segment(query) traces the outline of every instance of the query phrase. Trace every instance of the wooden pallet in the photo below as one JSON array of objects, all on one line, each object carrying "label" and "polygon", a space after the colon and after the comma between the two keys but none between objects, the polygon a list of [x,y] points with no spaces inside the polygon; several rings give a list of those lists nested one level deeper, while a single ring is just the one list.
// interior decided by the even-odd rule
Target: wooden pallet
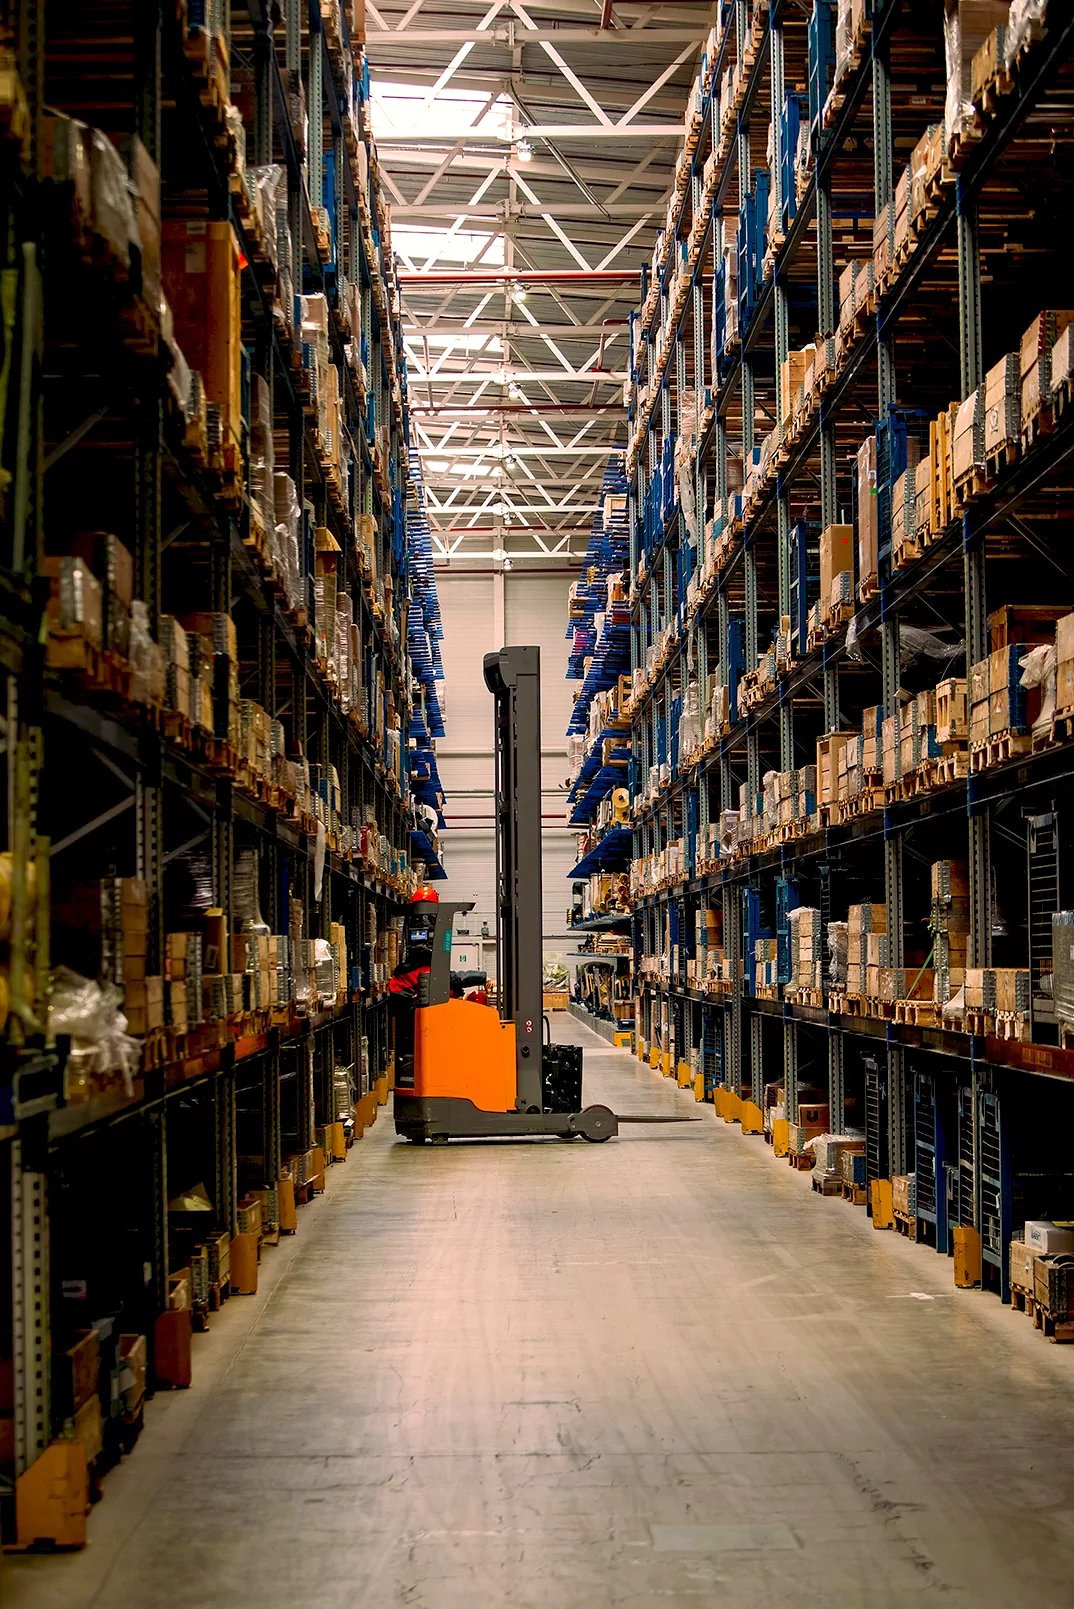
[{"label": "wooden pallet", "polygon": [[1032,1318],[1033,1314],[1034,1300],[1033,1293],[1013,1284],[1010,1287],[1010,1302],[1013,1311],[1020,1312]]},{"label": "wooden pallet", "polygon": [[893,540],[892,549],[892,569],[902,570],[917,562],[923,555],[925,544],[918,537],[916,531],[912,533],[905,532],[899,537]]},{"label": "wooden pallet", "polygon": [[969,768],[969,757],[967,751],[963,750],[958,752],[940,756],[935,762],[936,787],[946,786],[967,779]]},{"label": "wooden pallet", "polygon": [[176,710],[165,710],[163,714],[163,733],[167,740],[179,748],[189,752],[193,750],[193,727],[189,717]]},{"label": "wooden pallet", "polygon": [[822,990],[804,988],[790,991],[786,994],[786,998],[789,1003],[821,1009],[825,1007],[825,997]]},{"label": "wooden pallet", "polygon": [[917,1225],[916,1218],[904,1213],[900,1210],[893,1207],[892,1211],[894,1222],[894,1227],[897,1233],[912,1241],[917,1241]]},{"label": "wooden pallet", "polygon": [[970,770],[975,773],[1004,764],[1032,752],[1032,734],[1008,731],[990,738],[985,744],[970,749]]},{"label": "wooden pallet", "polygon": [[867,1203],[868,1187],[864,1184],[850,1183],[842,1181],[842,1194],[844,1201],[856,1206],[863,1206]]},{"label": "wooden pallet", "polygon": [[1056,1343],[1063,1344],[1074,1342],[1074,1318],[1067,1316],[1060,1317],[1052,1314],[1039,1303],[1034,1302],[1033,1313],[1035,1328],[1043,1333],[1046,1339]]},{"label": "wooden pallet", "polygon": [[1031,1023],[1025,1013],[996,1013],[995,1022],[995,1036],[1002,1040],[1018,1042],[1028,1042],[1031,1038]]},{"label": "wooden pallet", "polygon": [[1046,403],[1033,414],[1022,419],[1021,428],[1021,444],[1023,453],[1031,450],[1045,436],[1051,433],[1054,423],[1052,409],[1050,403]]},{"label": "wooden pallet", "polygon": [[841,1179],[837,1175],[827,1174],[817,1174],[815,1171],[811,1181],[813,1191],[823,1196],[841,1196],[843,1187]]},{"label": "wooden pallet", "polygon": [[811,1171],[815,1164],[815,1156],[813,1152],[799,1153],[788,1151],[787,1156],[788,1165],[797,1171]]},{"label": "wooden pallet", "polygon": [[987,492],[992,482],[986,465],[976,463],[968,473],[955,480],[954,486],[956,511],[961,511]]},{"label": "wooden pallet", "polygon": [[982,1010],[966,1010],[963,1015],[962,1024],[964,1032],[975,1037],[986,1037],[992,1034],[994,1027],[994,1016]]},{"label": "wooden pallet", "polygon": [[916,1027],[928,1027],[937,1028],[943,1025],[942,1005],[935,1001],[905,1001],[899,1003],[908,1009],[908,1014],[904,1020]]},{"label": "wooden pallet", "polygon": [[1012,437],[986,456],[985,463],[987,473],[991,482],[997,482],[1012,469],[1020,455],[1020,439]]}]

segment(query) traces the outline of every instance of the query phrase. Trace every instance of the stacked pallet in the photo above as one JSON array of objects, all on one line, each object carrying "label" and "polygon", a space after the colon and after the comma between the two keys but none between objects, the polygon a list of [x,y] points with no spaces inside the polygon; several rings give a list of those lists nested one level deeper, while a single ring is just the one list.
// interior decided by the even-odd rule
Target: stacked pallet
[{"label": "stacked pallet", "polygon": [[790,953],[790,977],[787,987],[787,997],[791,1002],[819,1007],[823,1002],[823,984],[822,977],[823,959],[821,913],[817,908],[800,906],[789,911]]}]

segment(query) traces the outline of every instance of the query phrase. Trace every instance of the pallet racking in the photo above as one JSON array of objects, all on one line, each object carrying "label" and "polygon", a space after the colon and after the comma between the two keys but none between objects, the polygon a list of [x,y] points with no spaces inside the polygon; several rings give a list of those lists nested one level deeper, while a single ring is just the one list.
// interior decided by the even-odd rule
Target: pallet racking
[{"label": "pallet racking", "polygon": [[[1060,664],[1074,578],[1066,551],[1072,441],[1065,323],[1066,256],[1046,221],[1071,193],[1074,24],[1069,5],[842,0],[803,7],[720,0],[690,106],[665,227],[643,274],[628,387],[638,1053],[671,1073],[686,1064],[708,1097],[765,1107],[765,1086],[779,1069],[784,1121],[795,1125],[804,1091],[825,1095],[833,1133],[865,1128],[871,1177],[906,1177],[925,1166],[932,1178],[915,1199],[923,1237],[947,1253],[955,1229],[981,1233],[985,1279],[1007,1290],[1009,1235],[1021,1212],[1069,1213],[1072,1171],[1063,1146],[1074,1068],[1063,1021],[1062,980],[1052,1001],[1053,916],[1074,901],[1060,846],[1072,799],[1069,724],[1023,706],[1022,663],[1034,646]],[[935,876],[965,879],[954,896],[936,898]]]},{"label": "pallet racking", "polygon": [[[416,875],[439,876],[440,624],[420,469],[412,443],[389,216],[370,132],[368,70],[347,8],[303,1],[38,7],[26,1],[6,10],[0,36],[0,193],[4,198],[0,670],[4,679],[4,1032],[0,1070],[0,1173],[13,1224],[0,1249],[0,1516],[4,1543],[83,1540],[77,1496],[61,1516],[42,1494],[77,1494],[72,1436],[90,1463],[129,1440],[140,1406],[117,1380],[179,1384],[174,1329],[206,1317],[230,1288],[256,1288],[256,1251],[274,1240],[387,1097],[392,1058],[386,987],[405,898]],[[51,968],[116,975],[136,1042],[93,1062],[57,1035]],[[62,1386],[75,1336],[98,1334],[100,1423],[85,1430]],[[100,936],[127,949],[106,957]]]},{"label": "pallet racking", "polygon": [[[567,799],[569,826],[577,830],[578,860],[568,875],[575,889],[568,925],[588,934],[628,935],[631,925],[628,901],[628,871],[632,845],[628,800],[630,764],[630,633],[627,567],[629,562],[628,491],[621,454],[612,456],[606,467],[580,578],[570,588],[566,637],[571,644],[566,677],[580,682],[567,730],[571,776]],[[633,1010],[625,997],[630,955],[625,944],[609,960],[589,961],[592,950],[578,954],[572,1010],[599,1031],[627,1036],[633,1027]],[[590,1008],[597,999],[606,1001],[599,1011]],[[610,968],[617,974],[612,983],[604,975]],[[595,937],[587,941],[595,949],[600,941]]]}]

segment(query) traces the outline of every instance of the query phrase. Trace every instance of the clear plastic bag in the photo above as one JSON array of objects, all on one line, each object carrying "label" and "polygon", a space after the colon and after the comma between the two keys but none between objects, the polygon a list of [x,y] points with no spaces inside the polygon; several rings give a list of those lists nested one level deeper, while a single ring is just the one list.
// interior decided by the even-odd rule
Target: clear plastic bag
[{"label": "clear plastic bag", "polygon": [[922,628],[904,624],[898,626],[900,667],[905,669],[930,660],[944,665],[945,671],[965,656],[965,644],[962,640],[953,644]]},{"label": "clear plastic bag", "polygon": [[1041,693],[1041,709],[1034,722],[1034,732],[1043,732],[1050,729],[1055,713],[1057,685],[1056,650],[1053,642],[1032,648],[1019,662],[1021,672],[1020,685],[1027,689],[1040,687]]},{"label": "clear plastic bag", "polygon": [[700,745],[701,739],[699,689],[696,681],[690,681],[684,690],[679,732],[679,746],[680,758],[691,755]]},{"label": "clear plastic bag", "polygon": [[945,1021],[961,1020],[965,1013],[965,986],[961,985],[942,1007],[942,1016]]},{"label": "clear plastic bag", "polygon": [[147,605],[141,600],[135,599],[131,606],[130,651],[132,701],[147,705],[164,702],[166,687],[166,657],[160,645],[154,641],[150,632]]},{"label": "clear plastic bag", "polygon": [[1052,913],[1052,959],[1053,963],[1052,990],[1058,1022],[1065,1027],[1074,1026],[1074,911],[1067,910]]},{"label": "clear plastic bag", "polygon": [[128,1095],[133,1094],[133,1078],[140,1065],[141,1041],[127,1034],[127,1020],[121,1011],[121,992],[112,984],[101,985],[61,966],[52,973],[49,1003],[49,1025],[52,1035],[69,1035],[75,1082],[81,1085],[83,1095],[91,1093],[87,1086],[93,1080],[99,1087],[118,1075]]},{"label": "clear plastic bag", "polygon": [[848,926],[846,922],[837,921],[828,923],[829,969],[829,981],[836,986],[846,985],[847,977],[848,953]]},{"label": "clear plastic bag", "polygon": [[1045,19],[1048,7],[1048,0],[1011,0],[1005,43],[1006,61],[1008,67],[1014,63],[1019,53],[1030,41]]}]

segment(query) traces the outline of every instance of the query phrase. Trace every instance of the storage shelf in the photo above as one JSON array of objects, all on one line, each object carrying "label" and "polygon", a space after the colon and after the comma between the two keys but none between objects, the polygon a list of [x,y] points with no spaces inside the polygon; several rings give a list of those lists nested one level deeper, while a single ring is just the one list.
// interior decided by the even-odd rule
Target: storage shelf
[{"label": "storage shelf", "polygon": [[[993,648],[1055,641],[1049,607],[1073,605],[1074,409],[1065,375],[1053,400],[1043,367],[1038,415],[1018,384],[1013,445],[956,486],[945,410],[971,396],[1009,352],[1020,379],[1033,379],[1039,309],[1065,307],[1066,264],[1022,197],[1074,198],[1074,140],[1051,135],[1063,118],[1074,127],[1074,17],[1068,5],[1048,6],[1043,25],[1018,40],[1016,20],[1006,43],[1016,52],[970,125],[946,128],[947,49],[938,12],[876,0],[861,38],[846,36],[852,65],[832,90],[832,64],[814,79],[817,6],[719,9],[714,82],[705,86],[677,169],[679,190],[630,330],[633,887],[663,885],[637,897],[632,918],[638,961],[680,975],[680,966],[715,950],[734,978],[724,998],[636,974],[639,1040],[759,1104],[771,1068],[781,1068],[788,1119],[804,1079],[827,1084],[836,1129],[865,1080],[894,1114],[881,1154],[892,1174],[912,1172],[915,1077],[940,1080],[944,1061],[969,1135],[968,1203],[975,1189],[972,1124],[986,1087],[997,1094],[1008,1132],[1021,1131],[1029,1073],[1034,1095],[1062,1126],[1072,1052],[1031,1040],[1029,1016],[1014,1012],[994,1037],[993,1017],[972,1011],[971,1034],[789,1004],[754,991],[792,973],[790,912],[803,905],[815,934],[803,971],[829,973],[829,928],[855,906],[879,913],[874,933],[891,935],[868,950],[900,989],[937,950],[930,924],[930,867],[951,863],[967,878],[965,949],[950,964],[982,991],[990,978],[1034,981],[1033,1028],[1041,1041],[1058,1037],[1044,979],[1051,974],[1050,912],[1074,906],[1074,880],[1067,873],[1067,818],[1074,811],[1074,729],[993,744],[990,765],[930,788],[917,778],[887,790],[844,776],[842,797],[870,794],[839,822],[831,771],[822,794],[813,766],[830,732],[877,732],[857,769],[901,779],[915,762],[889,752],[881,765],[877,707],[888,721],[946,677],[969,678]],[[850,595],[821,596],[821,533],[849,527]],[[1026,914],[1031,824],[1053,822],[1037,855],[1032,937]],[[918,459],[944,469],[922,521],[912,498],[924,485]],[[894,553],[893,494],[908,465],[902,547]],[[777,825],[809,818],[808,831],[779,840]],[[866,530],[876,527],[875,559],[864,563]],[[1009,636],[996,606],[1017,605]],[[873,440],[872,481],[857,455]],[[1005,1252],[992,1248],[1002,1290]],[[691,497],[698,513],[693,537],[686,522]]]},{"label": "storage shelf", "polygon": [[608,830],[598,843],[590,849],[567,875],[568,880],[586,878],[596,872],[625,869],[629,862],[632,837],[632,829],[625,826],[614,826]]},{"label": "storage shelf", "polygon": [[[386,988],[416,850],[442,876],[420,808],[444,804],[434,745],[443,734],[441,624],[421,466],[412,437],[389,212],[381,205],[365,55],[349,45],[349,9],[329,0],[289,17],[261,0],[217,8],[112,8],[91,0],[76,9],[16,7],[8,21],[33,129],[24,151],[7,144],[11,349],[35,354],[0,374],[9,432],[31,474],[0,523],[0,705],[6,721],[3,849],[12,853],[22,910],[4,968],[17,982],[26,1046],[4,1045],[0,1138],[22,1144],[18,1168],[34,1218],[14,1217],[11,1253],[42,1323],[0,1333],[27,1405],[0,1465],[2,1494],[63,1427],[50,1417],[49,1362],[69,1345],[70,1315],[45,1297],[75,1276],[86,1291],[78,1322],[113,1313],[124,1331],[152,1340],[172,1276],[194,1249],[167,1202],[201,1184],[213,1205],[205,1228],[232,1238],[246,1190],[276,1194],[285,1167],[301,1170],[337,1122],[372,1122],[391,1075],[393,1047]],[[51,967],[121,980],[142,1061],[125,1082],[117,1054],[99,1074],[47,1045],[42,1023]],[[45,558],[86,564],[51,610]],[[61,180],[69,145],[92,196]],[[186,625],[197,648],[187,663],[173,621]],[[214,947],[202,981],[196,939]],[[186,292],[205,263],[197,306]]]}]

